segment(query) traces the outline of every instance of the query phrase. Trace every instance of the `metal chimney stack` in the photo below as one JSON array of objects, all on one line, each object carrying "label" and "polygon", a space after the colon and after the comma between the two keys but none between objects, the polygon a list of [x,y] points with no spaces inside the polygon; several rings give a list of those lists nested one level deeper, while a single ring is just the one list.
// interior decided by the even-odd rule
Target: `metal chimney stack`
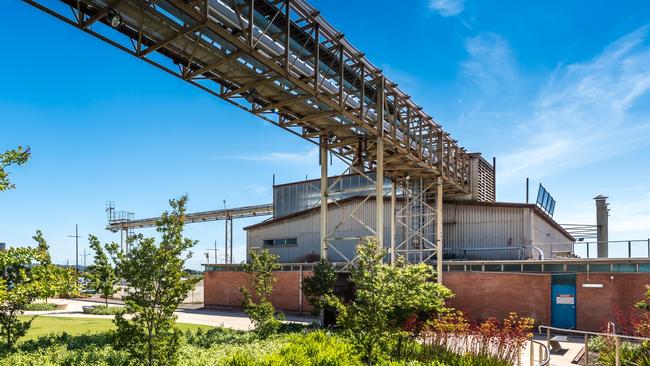
[{"label": "metal chimney stack", "polygon": [[597,235],[597,254],[598,258],[608,258],[608,220],[609,212],[608,205],[607,201],[608,197],[601,195],[599,195],[593,199],[596,201],[596,213]]}]

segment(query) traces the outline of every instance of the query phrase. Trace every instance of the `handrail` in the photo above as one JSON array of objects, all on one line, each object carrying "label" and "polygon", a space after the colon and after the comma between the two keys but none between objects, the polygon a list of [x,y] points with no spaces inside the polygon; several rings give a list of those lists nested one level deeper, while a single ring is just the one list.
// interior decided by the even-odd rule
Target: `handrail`
[{"label": "handrail", "polygon": [[621,366],[621,339],[629,339],[645,341],[650,341],[650,338],[624,335],[612,333],[604,333],[569,329],[540,325],[538,328],[541,334],[543,329],[546,329],[546,334],[547,350],[550,346],[551,336],[551,330],[568,333],[579,334],[584,335],[584,346],[585,350],[584,354],[585,360],[584,365],[588,365],[589,357],[589,349],[588,343],[590,335],[595,336],[614,337],[615,341],[615,366]]},{"label": "handrail", "polygon": [[634,336],[630,336],[621,334],[586,331],[572,329],[560,328],[550,326],[540,325],[538,328],[542,334],[542,329],[559,331],[562,332],[578,334],[587,335],[622,338],[629,339],[644,341],[650,341],[650,338]]},{"label": "handrail", "polygon": [[[541,342],[531,339],[530,354],[530,366],[546,366],[550,364],[550,353],[548,347]],[[538,363],[535,363],[534,356],[534,344],[538,344],[538,350],[539,359]]]}]

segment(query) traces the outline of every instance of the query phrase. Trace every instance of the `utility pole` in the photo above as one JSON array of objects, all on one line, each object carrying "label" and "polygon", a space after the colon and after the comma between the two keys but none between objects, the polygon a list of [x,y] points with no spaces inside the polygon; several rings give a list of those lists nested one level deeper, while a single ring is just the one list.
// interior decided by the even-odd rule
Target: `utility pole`
[{"label": "utility pole", "polygon": [[84,251],[83,257],[83,261],[84,271],[86,268],[86,257],[90,255],[90,253],[87,254],[86,252],[86,248],[84,248],[83,253]]},{"label": "utility pole", "polygon": [[75,269],[78,273],[79,267],[79,263],[78,258],[79,260],[78,241],[79,237],[78,232],[78,224],[75,224],[75,235],[68,235],[68,237],[72,237],[75,238]]}]

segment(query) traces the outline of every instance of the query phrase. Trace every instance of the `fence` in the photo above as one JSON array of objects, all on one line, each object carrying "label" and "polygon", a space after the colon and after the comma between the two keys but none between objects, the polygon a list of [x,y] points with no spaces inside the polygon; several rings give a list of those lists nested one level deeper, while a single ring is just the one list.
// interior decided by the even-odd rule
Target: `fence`
[{"label": "fence", "polygon": [[582,365],[588,366],[589,362],[589,348],[588,343],[590,335],[591,336],[614,337],[615,343],[615,366],[621,366],[621,339],[627,339],[641,341],[650,341],[650,338],[623,335],[612,333],[604,333],[567,329],[541,325],[539,328],[540,333],[546,333],[546,338],[547,348],[550,348],[551,336],[551,330],[560,333],[579,334],[584,336],[584,353],[585,360]]}]

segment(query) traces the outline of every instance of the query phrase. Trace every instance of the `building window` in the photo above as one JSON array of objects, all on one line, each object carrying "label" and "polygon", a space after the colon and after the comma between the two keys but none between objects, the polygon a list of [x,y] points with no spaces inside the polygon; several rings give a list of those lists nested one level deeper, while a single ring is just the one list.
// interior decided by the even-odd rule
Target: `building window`
[{"label": "building window", "polygon": [[269,239],[263,240],[263,245],[266,246],[274,246],[293,245],[297,245],[297,238],[287,238],[285,239]]}]

